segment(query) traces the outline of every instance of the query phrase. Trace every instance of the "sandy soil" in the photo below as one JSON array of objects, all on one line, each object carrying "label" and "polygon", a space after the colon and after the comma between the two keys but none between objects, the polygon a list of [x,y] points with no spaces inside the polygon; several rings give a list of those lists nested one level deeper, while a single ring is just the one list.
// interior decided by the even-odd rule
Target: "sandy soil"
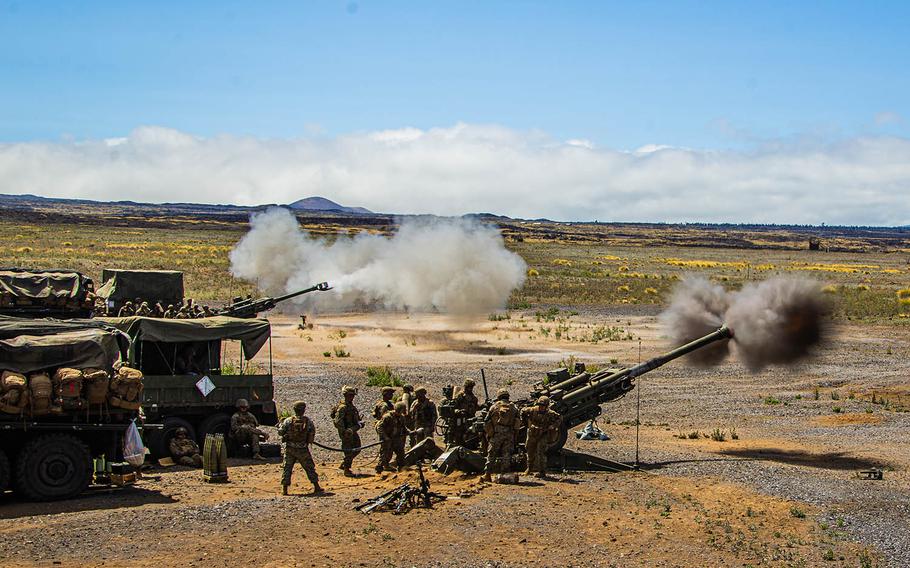
[{"label": "sandy soil", "polygon": [[[339,475],[337,453],[314,451],[328,496],[310,497],[302,471],[295,475],[294,497],[278,496],[279,465],[235,462],[228,485],[205,485],[197,472],[174,467],[156,472],[132,488],[94,491],[68,502],[47,504],[19,503],[9,496],[0,499],[0,556],[6,565],[233,565],[251,562],[268,566],[612,566],[717,566],[910,565],[910,482],[905,434],[910,420],[898,404],[910,377],[910,339],[891,328],[843,327],[813,361],[791,369],[773,369],[751,376],[734,361],[713,369],[693,369],[678,361],[641,378],[640,473],[556,473],[552,481],[525,480],[519,485],[486,485],[471,477],[429,475],[434,489],[451,497],[431,510],[364,515],[351,509],[359,502],[414,477],[414,472],[371,476],[375,450],[366,450],[354,464],[362,476],[352,480]],[[486,373],[490,390],[506,386],[519,398],[561,359],[573,355],[586,362],[630,364],[660,353],[666,346],[656,317],[621,315],[600,311],[570,317],[568,336],[582,336],[599,326],[617,326],[634,336],[633,340],[592,343],[544,337],[532,313],[497,322],[484,319],[451,321],[440,316],[348,315],[311,317],[312,329],[298,329],[299,317],[273,316],[272,360],[279,403],[286,407],[298,397],[307,401],[322,443],[337,443],[327,415],[344,383],[360,386],[357,404],[366,411],[378,396],[378,389],[364,386],[367,365],[387,365],[414,384],[426,384],[437,399],[442,386]],[[610,442],[580,442],[571,437],[567,447],[617,460],[635,460],[636,393],[606,407],[598,424],[613,437]],[[859,480],[857,471],[873,467],[886,469],[883,481]],[[340,346],[350,357],[323,356]],[[707,438],[715,428],[724,433],[724,442]],[[882,392],[898,398],[887,406],[880,403]],[[376,440],[367,429],[363,442]]]}]

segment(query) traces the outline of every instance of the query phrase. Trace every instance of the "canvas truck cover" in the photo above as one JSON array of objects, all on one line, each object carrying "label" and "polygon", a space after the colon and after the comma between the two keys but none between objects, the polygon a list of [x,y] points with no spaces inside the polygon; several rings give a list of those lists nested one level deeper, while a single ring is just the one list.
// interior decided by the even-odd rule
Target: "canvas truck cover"
[{"label": "canvas truck cover", "polygon": [[145,301],[161,301],[171,303],[179,303],[184,298],[183,272],[177,271],[104,269],[102,273],[103,285],[97,290],[97,295],[107,300],[118,303],[139,298]]},{"label": "canvas truck cover", "polygon": [[48,270],[44,271],[37,271],[18,269],[0,269],[0,293],[22,298],[27,298],[40,300],[57,299],[65,299],[84,300],[88,292],[92,291],[93,284],[91,279],[77,272]]},{"label": "canvas truck cover", "polygon": [[0,369],[29,373],[54,367],[70,367],[79,368],[94,367],[108,369],[121,357],[119,332],[88,328],[67,331],[50,335],[20,335],[7,339],[0,339]]},{"label": "canvas truck cover", "polygon": [[173,343],[208,341],[228,339],[241,341],[245,358],[250,361],[270,338],[270,325],[267,320],[259,319],[238,318],[223,316],[181,320],[133,316],[122,318],[96,318],[116,327],[129,335],[133,342],[146,341]]}]

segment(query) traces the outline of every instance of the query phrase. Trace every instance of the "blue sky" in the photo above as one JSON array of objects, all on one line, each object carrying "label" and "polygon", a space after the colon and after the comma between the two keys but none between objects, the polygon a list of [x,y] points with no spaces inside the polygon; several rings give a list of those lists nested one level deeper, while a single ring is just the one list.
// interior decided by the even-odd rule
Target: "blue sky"
[{"label": "blue sky", "polygon": [[123,136],[138,125],[156,124],[203,136],[227,132],[265,137],[289,137],[406,127],[426,128],[463,122],[498,124],[519,129],[540,129],[558,138],[583,138],[609,147],[632,148],[651,143],[704,148],[738,146],[762,139],[799,135],[842,136],[870,133],[908,134],[910,114],[910,9],[908,3],[774,2],[178,2],[4,2],[0,3],[0,59],[5,87],[0,90],[0,141]]},{"label": "blue sky", "polygon": [[484,211],[532,217],[641,221],[731,221],[910,225],[910,4],[893,2],[224,2],[40,2],[0,0],[0,193],[37,193],[51,196],[252,203],[287,202],[313,194],[381,211],[450,214]]}]

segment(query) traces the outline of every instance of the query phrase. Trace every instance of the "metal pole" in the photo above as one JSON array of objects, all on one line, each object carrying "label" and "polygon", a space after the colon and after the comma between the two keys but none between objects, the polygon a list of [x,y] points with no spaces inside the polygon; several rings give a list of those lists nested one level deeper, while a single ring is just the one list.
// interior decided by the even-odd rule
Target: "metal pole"
[{"label": "metal pole", "polygon": [[[636,469],[639,465],[639,444],[640,436],[639,438],[640,424],[640,398],[641,382],[639,381],[636,385],[636,433],[635,456],[635,463]],[[641,339],[639,339],[638,359],[640,365],[641,359]]]}]

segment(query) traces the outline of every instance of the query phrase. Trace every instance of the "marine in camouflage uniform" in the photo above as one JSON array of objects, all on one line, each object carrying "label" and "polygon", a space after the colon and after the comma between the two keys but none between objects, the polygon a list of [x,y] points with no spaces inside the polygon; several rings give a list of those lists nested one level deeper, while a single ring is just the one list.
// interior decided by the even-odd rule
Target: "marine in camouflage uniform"
[{"label": "marine in camouflage uniform", "polygon": [[415,445],[424,439],[434,437],[436,423],[438,418],[438,411],[435,403],[426,396],[427,392],[427,388],[422,386],[417,388],[415,392],[416,397],[410,408],[409,413],[410,424],[419,431],[412,436],[412,445]]},{"label": "marine in camouflage uniform", "polygon": [[175,308],[173,304],[169,304],[167,308],[164,312],[162,317],[168,319],[174,319],[176,316],[176,312]]},{"label": "marine in camouflage uniform", "polygon": [[467,431],[467,420],[472,419],[479,409],[479,401],[473,390],[475,385],[475,381],[471,379],[466,379],[463,384],[463,388],[455,395],[453,405],[455,416],[455,420],[451,427],[452,430],[450,434],[451,444],[456,446],[464,444],[465,438]]},{"label": "marine in camouflage uniform", "polygon": [[278,426],[278,433],[285,445],[283,458],[282,481],[282,494],[287,495],[295,463],[300,463],[313,487],[313,493],[321,493],[322,489],[319,484],[315,464],[309,449],[309,445],[315,439],[315,426],[311,419],[305,416],[306,404],[302,401],[296,401],[293,405],[295,416],[284,419]]},{"label": "marine in camouflage uniform", "polygon": [[537,477],[543,478],[546,474],[547,466],[546,451],[555,440],[561,423],[561,415],[549,408],[550,401],[548,397],[542,395],[536,402],[535,406],[525,407],[520,411],[521,419],[527,426],[526,448],[528,463],[526,473],[537,472]]},{"label": "marine in camouflage uniform", "polygon": [[344,470],[344,475],[352,477],[351,467],[354,459],[359,453],[359,449],[361,442],[358,432],[363,426],[362,416],[354,405],[353,400],[357,393],[356,389],[347,385],[342,388],[344,399],[332,410],[331,417],[341,439],[341,447],[345,452],[340,468]]},{"label": "marine in camouflage uniform", "polygon": [[153,314],[147,302],[142,302],[136,311],[136,316],[149,317]]},{"label": "marine in camouflage uniform", "polygon": [[516,406],[509,401],[509,393],[504,388],[497,392],[496,401],[490,409],[484,426],[485,434],[488,441],[487,457],[483,479],[491,482],[491,473],[495,470],[500,473],[507,470],[510,466],[517,435],[521,425],[519,412]]},{"label": "marine in camouflage uniform", "polygon": [[238,399],[236,406],[238,410],[231,418],[231,435],[240,445],[250,444],[253,459],[264,460],[260,453],[260,449],[259,445],[260,441],[268,439],[268,434],[259,430],[259,423],[255,416],[249,412],[249,403],[244,399]]},{"label": "marine in camouflage uniform", "polygon": [[126,301],[124,305],[120,308],[118,312],[117,317],[129,317],[135,315],[135,310],[131,301]]},{"label": "marine in camouflage uniform", "polygon": [[380,420],[385,413],[394,410],[394,404],[392,400],[395,390],[393,387],[387,386],[382,388],[381,391],[382,399],[375,404],[372,413],[373,418],[378,421]]},{"label": "marine in camouflage uniform", "polygon": [[186,428],[180,427],[176,431],[169,443],[169,452],[176,462],[184,466],[200,468],[203,466],[203,459],[200,453],[197,443],[189,437]]},{"label": "marine in camouflage uniform", "polygon": [[379,462],[376,467],[376,472],[380,473],[385,470],[396,471],[390,467],[391,455],[395,453],[396,463],[399,470],[404,466],[405,443],[407,435],[412,433],[407,427],[407,410],[403,402],[399,402],[394,405],[393,411],[385,413],[377,424],[376,429],[381,441]]}]

